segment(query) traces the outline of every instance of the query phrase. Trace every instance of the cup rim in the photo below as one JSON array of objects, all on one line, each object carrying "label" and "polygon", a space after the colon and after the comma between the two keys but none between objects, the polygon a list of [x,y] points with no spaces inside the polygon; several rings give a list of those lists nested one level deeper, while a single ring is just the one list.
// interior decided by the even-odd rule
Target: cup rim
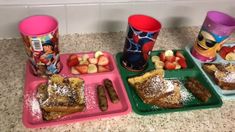
[{"label": "cup rim", "polygon": [[[58,28],[58,22],[56,18],[52,16],[48,15],[31,15],[33,16],[29,16],[20,21],[18,25],[18,29],[20,32],[22,34],[26,36],[41,36],[49,34],[47,33],[55,32]],[[29,31],[29,29],[25,30],[25,28],[30,28],[29,26],[31,26],[31,28],[36,28],[35,27],[36,25],[37,27],[39,23],[33,21],[38,19],[42,20],[43,19],[47,19],[47,21],[50,21],[50,25],[46,26],[49,27],[47,30],[41,31]],[[43,23],[45,27],[46,22],[45,20],[43,21],[44,23],[41,22],[42,25]],[[28,24],[26,23],[30,23],[30,25],[26,25]]]},{"label": "cup rim", "polygon": [[[208,11],[207,14],[208,19],[209,19],[217,24],[221,26],[228,27],[234,27],[235,29],[235,18],[225,13],[218,11],[217,11],[211,10],[213,11]],[[233,25],[225,24],[220,23],[222,22],[217,22],[219,21],[214,19],[216,18],[212,17],[212,15],[218,15],[222,16],[227,19],[228,19],[234,23]]]},{"label": "cup rim", "polygon": [[150,16],[142,14],[134,14],[128,17],[128,24],[138,30],[146,32],[156,32],[160,31],[160,30],[162,27],[161,23],[156,19]]}]

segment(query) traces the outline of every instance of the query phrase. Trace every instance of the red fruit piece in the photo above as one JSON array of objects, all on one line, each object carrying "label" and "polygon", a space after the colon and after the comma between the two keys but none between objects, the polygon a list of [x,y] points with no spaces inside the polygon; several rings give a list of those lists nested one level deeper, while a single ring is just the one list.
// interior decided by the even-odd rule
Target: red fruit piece
[{"label": "red fruit piece", "polygon": [[165,69],[170,70],[175,70],[176,66],[177,65],[171,62],[167,61],[166,61],[164,65]]},{"label": "red fruit piece", "polygon": [[229,52],[233,52],[233,51],[235,48],[226,46],[223,46],[220,51],[221,52],[219,52],[221,57],[222,57],[224,60],[226,56]]},{"label": "red fruit piece", "polygon": [[86,65],[77,65],[79,66],[75,66],[75,68],[79,73],[84,74],[88,72],[88,66]]},{"label": "red fruit piece", "polygon": [[165,57],[166,61],[173,62],[177,59],[176,58],[175,56],[167,56]]},{"label": "red fruit piece", "polygon": [[98,65],[98,72],[106,72],[111,71],[105,66]]},{"label": "red fruit piece", "polygon": [[102,65],[103,66],[109,64],[109,60],[108,57],[107,57],[103,55],[101,55],[98,59],[98,65]]},{"label": "red fruit piece", "polygon": [[183,69],[187,68],[187,64],[185,59],[180,59],[179,58],[178,63],[181,67]]},{"label": "red fruit piece", "polygon": [[175,55],[175,56],[180,58],[185,59],[185,58],[181,52],[179,51],[177,51]]},{"label": "red fruit piece", "polygon": [[161,52],[159,58],[160,56],[160,60],[164,62],[166,59],[165,52]]},{"label": "red fruit piece", "polygon": [[69,67],[76,66],[78,63],[79,65],[79,62],[76,55],[74,54],[70,56],[69,57],[69,58],[67,62],[67,64]]}]

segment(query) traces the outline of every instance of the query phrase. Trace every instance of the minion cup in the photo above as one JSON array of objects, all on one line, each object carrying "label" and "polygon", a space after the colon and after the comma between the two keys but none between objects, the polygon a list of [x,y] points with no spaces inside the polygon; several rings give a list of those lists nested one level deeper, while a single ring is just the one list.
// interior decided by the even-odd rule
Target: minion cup
[{"label": "minion cup", "polygon": [[235,28],[235,19],[232,17],[221,12],[215,11],[209,11],[204,22],[196,40],[193,47],[192,48],[191,52],[194,57],[204,62],[211,62],[215,60],[216,58],[216,54],[229,37],[234,30]]}]

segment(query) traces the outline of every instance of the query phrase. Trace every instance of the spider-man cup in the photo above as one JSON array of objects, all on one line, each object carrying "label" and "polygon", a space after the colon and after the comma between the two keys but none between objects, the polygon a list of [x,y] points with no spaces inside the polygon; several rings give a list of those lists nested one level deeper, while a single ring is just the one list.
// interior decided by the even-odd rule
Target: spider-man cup
[{"label": "spider-man cup", "polygon": [[141,71],[145,69],[146,68],[150,53],[152,51],[153,47],[158,35],[161,28],[161,23],[155,19],[149,16],[143,15],[133,15],[128,18],[128,23],[127,34],[125,42],[124,51],[123,49],[122,63],[124,67],[131,71]]},{"label": "spider-man cup", "polygon": [[209,11],[206,17],[196,40],[193,47],[192,48],[191,52],[194,57],[204,62],[210,62],[215,60],[217,51],[219,51],[223,44],[228,40],[230,35],[231,35],[235,28],[235,18],[221,12],[215,11]]}]

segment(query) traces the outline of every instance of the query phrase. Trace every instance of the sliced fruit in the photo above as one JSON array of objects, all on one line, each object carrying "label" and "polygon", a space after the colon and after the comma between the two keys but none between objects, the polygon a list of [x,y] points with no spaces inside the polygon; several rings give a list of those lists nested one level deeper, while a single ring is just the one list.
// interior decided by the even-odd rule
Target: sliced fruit
[{"label": "sliced fruit", "polygon": [[160,57],[155,55],[156,56],[152,56],[151,58],[152,62],[160,61]]},{"label": "sliced fruit", "polygon": [[228,53],[233,51],[233,48],[227,46],[223,46],[220,51],[221,52],[219,52],[221,57],[224,59],[225,59],[225,58]]},{"label": "sliced fruit", "polygon": [[160,61],[157,61],[153,64],[155,65],[155,69],[163,69],[164,67],[164,62]]},{"label": "sliced fruit", "polygon": [[225,58],[226,60],[231,61],[235,60],[235,53],[233,52],[231,52],[227,54]]},{"label": "sliced fruit", "polygon": [[88,65],[90,63],[86,60],[81,60],[80,62],[79,60],[79,65]]},{"label": "sliced fruit", "polygon": [[86,65],[77,65],[79,66],[75,66],[75,68],[79,73],[84,74],[88,72],[88,66]]},{"label": "sliced fruit", "polygon": [[74,74],[80,74],[75,67],[71,67],[71,73]]},{"label": "sliced fruit", "polygon": [[175,70],[176,66],[174,63],[166,61],[164,67],[166,68],[164,69],[171,70]]},{"label": "sliced fruit", "polygon": [[176,52],[175,56],[180,58],[185,59],[184,55],[179,51],[176,51]]},{"label": "sliced fruit", "polygon": [[173,62],[176,66],[175,70],[176,69],[181,69],[181,67],[177,62]]},{"label": "sliced fruit", "polygon": [[103,55],[103,52],[100,51],[96,51],[95,54],[95,58],[99,58],[99,56]]},{"label": "sliced fruit", "polygon": [[166,60],[165,53],[166,52],[161,52],[160,55],[160,60],[164,62]]},{"label": "sliced fruit", "polygon": [[69,60],[77,59],[77,55],[75,54],[73,54],[69,56]]},{"label": "sliced fruit", "polygon": [[109,64],[109,60],[108,57],[107,57],[103,55],[101,55],[100,57],[99,55],[98,61],[98,65],[105,65]]},{"label": "sliced fruit", "polygon": [[188,67],[187,66],[186,60],[181,58],[182,59],[178,60],[178,63],[181,67],[182,68],[184,69]]},{"label": "sliced fruit", "polygon": [[172,50],[166,50],[165,52],[165,56],[174,56],[174,54]]},{"label": "sliced fruit", "polygon": [[88,73],[97,73],[98,69],[97,71],[97,66],[94,64],[89,64],[88,67]]},{"label": "sliced fruit", "polygon": [[75,66],[79,64],[79,62],[77,58],[72,58],[74,59],[70,59],[67,61],[67,65],[70,67]]},{"label": "sliced fruit", "polygon": [[82,57],[82,60],[86,61],[89,57],[89,55],[88,54],[84,54]]},{"label": "sliced fruit", "polygon": [[173,62],[177,59],[176,58],[175,56],[166,56],[166,61]]},{"label": "sliced fruit", "polygon": [[104,66],[98,65],[98,72],[106,72],[111,71],[109,69]]},{"label": "sliced fruit", "polygon": [[98,63],[98,59],[96,58],[90,58],[89,57],[88,62],[92,64],[97,64]]},{"label": "sliced fruit", "polygon": [[176,61],[180,60],[180,57],[176,57],[175,60]]}]

